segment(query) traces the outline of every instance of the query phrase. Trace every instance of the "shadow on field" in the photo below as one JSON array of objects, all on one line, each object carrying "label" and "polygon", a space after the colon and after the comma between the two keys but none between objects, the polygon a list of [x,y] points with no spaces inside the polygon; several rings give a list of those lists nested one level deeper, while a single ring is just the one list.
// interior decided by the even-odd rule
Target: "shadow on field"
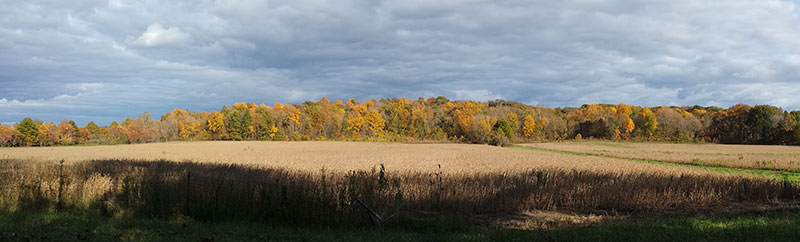
[{"label": "shadow on field", "polygon": [[247,165],[135,160],[99,160],[68,164],[1,160],[0,165],[0,208],[11,211],[72,211],[102,216],[129,216],[159,218],[188,218],[205,221],[255,221],[297,224],[315,224],[329,226],[405,223],[412,220],[454,221],[486,214],[518,214],[533,210],[562,210],[591,213],[629,213],[706,209],[724,209],[734,206],[748,205],[771,206],[797,202],[800,187],[787,181],[725,176],[705,176],[691,175],[675,176],[653,173],[616,174],[570,170],[533,170],[510,174],[488,173],[483,174],[403,173],[386,172],[382,166],[371,171],[333,172],[305,172],[276,168],[265,168]]}]

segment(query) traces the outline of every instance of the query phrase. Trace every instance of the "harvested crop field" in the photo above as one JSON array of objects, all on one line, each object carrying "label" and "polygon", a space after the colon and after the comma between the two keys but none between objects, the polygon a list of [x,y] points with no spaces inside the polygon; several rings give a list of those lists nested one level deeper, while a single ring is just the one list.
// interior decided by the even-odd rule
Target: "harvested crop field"
[{"label": "harvested crop field", "polygon": [[651,160],[675,163],[753,169],[772,169],[794,171],[800,170],[800,147],[769,145],[733,145],[711,144],[667,144],[645,143],[601,142],[583,142],[541,143],[521,145],[524,146],[552,150],[573,152],[625,158],[630,158]]},{"label": "harvested crop field", "polygon": [[239,142],[210,141],[206,142],[179,142],[108,146],[36,147],[0,149],[0,158],[42,161],[57,161],[63,159],[69,162],[100,159],[128,159],[184,161],[188,160],[206,163],[235,163],[313,172],[323,169],[330,171],[370,170],[382,164],[390,171],[436,172],[441,164],[441,171],[447,173],[521,172],[526,170],[555,168],[566,169],[589,170],[596,172],[654,172],[690,174],[708,174],[713,173],[700,169],[658,165],[601,157],[592,157],[527,150],[504,148],[485,145],[455,144],[412,144],[390,143],[348,142],[271,142],[245,141]]},{"label": "harvested crop field", "polygon": [[[780,208],[796,206],[800,197],[800,185],[785,180],[767,179],[744,173],[726,173],[704,168],[521,148],[505,148],[483,145],[455,144],[417,144],[350,142],[254,142],[180,142],[133,145],[13,148],[0,149],[0,209],[11,211],[73,211],[111,216],[180,217],[212,221],[238,220],[333,226],[343,224],[360,225],[390,223],[434,217],[438,219],[474,218],[488,225],[490,221],[482,219],[534,211],[571,212],[582,214],[648,214],[654,212],[728,211],[732,208]],[[543,223],[522,218],[521,224]],[[382,220],[397,215],[397,220]],[[372,215],[365,216],[366,207]]]}]

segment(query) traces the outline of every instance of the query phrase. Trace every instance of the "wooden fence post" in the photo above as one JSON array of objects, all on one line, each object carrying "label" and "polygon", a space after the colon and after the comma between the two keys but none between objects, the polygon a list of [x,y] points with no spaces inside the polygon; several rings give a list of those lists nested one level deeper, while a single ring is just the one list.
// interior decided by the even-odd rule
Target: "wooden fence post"
[{"label": "wooden fence post", "polygon": [[186,189],[185,214],[183,215],[188,216],[189,216],[190,212],[190,206],[191,202],[190,199],[191,193],[190,189],[191,181],[191,175],[190,171],[187,171],[186,178],[186,182],[187,184]]}]

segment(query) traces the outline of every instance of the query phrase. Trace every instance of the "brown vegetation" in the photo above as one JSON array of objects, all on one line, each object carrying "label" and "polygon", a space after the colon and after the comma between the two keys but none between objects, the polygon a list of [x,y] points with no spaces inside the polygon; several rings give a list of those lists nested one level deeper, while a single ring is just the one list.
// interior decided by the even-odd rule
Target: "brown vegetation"
[{"label": "brown vegetation", "polygon": [[590,157],[504,148],[485,145],[453,144],[415,144],[352,142],[263,142],[245,141],[237,142],[215,141],[206,142],[178,142],[109,146],[35,147],[13,148],[0,148],[0,158],[39,161],[59,161],[63,159],[69,162],[106,159],[131,159],[183,161],[188,160],[203,163],[232,163],[310,172],[318,172],[322,169],[332,172],[348,172],[352,170],[369,171],[383,163],[389,172],[436,172],[440,167],[445,174],[506,173],[512,173],[526,170],[565,169],[591,170],[597,172],[655,172],[673,174],[716,174],[708,171],[683,167],[671,167],[600,157]]},{"label": "brown vegetation", "polygon": [[99,160],[61,165],[53,162],[38,163],[3,160],[0,164],[0,207],[10,210],[76,210],[109,215],[178,216],[217,220],[237,219],[283,222],[339,224],[361,223],[369,221],[363,208],[356,203],[359,198],[384,217],[395,215],[401,218],[409,214],[426,214],[436,216],[452,216],[494,213],[518,213],[531,210],[548,210],[641,212],[706,208],[717,209],[740,205],[777,205],[798,202],[800,187],[792,183],[768,179],[699,175],[669,175],[656,172],[610,173],[557,169],[521,170],[513,173],[455,174],[440,172],[387,172],[382,168],[370,171],[334,172],[291,171],[279,168],[260,168],[253,165],[219,164],[186,162],[121,160]]}]

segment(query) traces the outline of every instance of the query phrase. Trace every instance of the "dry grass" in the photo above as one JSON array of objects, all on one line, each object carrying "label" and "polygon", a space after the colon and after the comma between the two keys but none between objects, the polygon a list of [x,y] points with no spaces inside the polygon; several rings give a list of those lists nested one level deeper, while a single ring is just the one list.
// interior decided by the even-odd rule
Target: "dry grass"
[{"label": "dry grass", "polygon": [[683,167],[671,167],[600,157],[588,157],[524,150],[503,148],[485,145],[455,144],[411,144],[355,142],[269,142],[247,141],[237,142],[210,141],[206,142],[180,142],[106,146],[0,148],[0,158],[39,161],[57,161],[63,159],[69,162],[100,159],[133,159],[181,161],[188,160],[204,163],[242,164],[309,172],[318,172],[322,169],[333,172],[347,172],[353,170],[369,171],[384,163],[388,172],[438,172],[441,164],[441,170],[446,174],[505,173],[536,169],[566,169],[589,170],[597,172],[657,172],[675,174],[712,174],[707,171]]},{"label": "dry grass", "polygon": [[[0,148],[0,210],[80,210],[108,215],[181,216],[210,220],[247,219],[302,223],[349,224],[369,221],[357,200],[361,199],[382,215],[447,216],[454,217],[499,214],[524,214],[529,211],[569,211],[581,213],[637,213],[641,212],[707,209],[725,210],[732,207],[753,206],[775,207],[796,204],[800,199],[800,186],[791,182],[740,175],[724,174],[686,167],[656,165],[603,157],[581,156],[479,145],[455,144],[408,144],[352,142],[179,142],[118,146]],[[547,212],[536,212],[543,219],[497,226],[546,227],[564,224],[591,224],[601,222],[601,217],[562,216]],[[56,161],[66,160],[63,166]]]},{"label": "dry grass", "polygon": [[573,152],[599,154],[616,157],[643,159],[686,164],[693,164],[751,169],[772,169],[779,170],[800,171],[800,147],[790,146],[758,145],[732,145],[710,144],[660,144],[638,143],[592,142],[567,142],[563,143],[546,143],[524,144],[523,146]]}]

